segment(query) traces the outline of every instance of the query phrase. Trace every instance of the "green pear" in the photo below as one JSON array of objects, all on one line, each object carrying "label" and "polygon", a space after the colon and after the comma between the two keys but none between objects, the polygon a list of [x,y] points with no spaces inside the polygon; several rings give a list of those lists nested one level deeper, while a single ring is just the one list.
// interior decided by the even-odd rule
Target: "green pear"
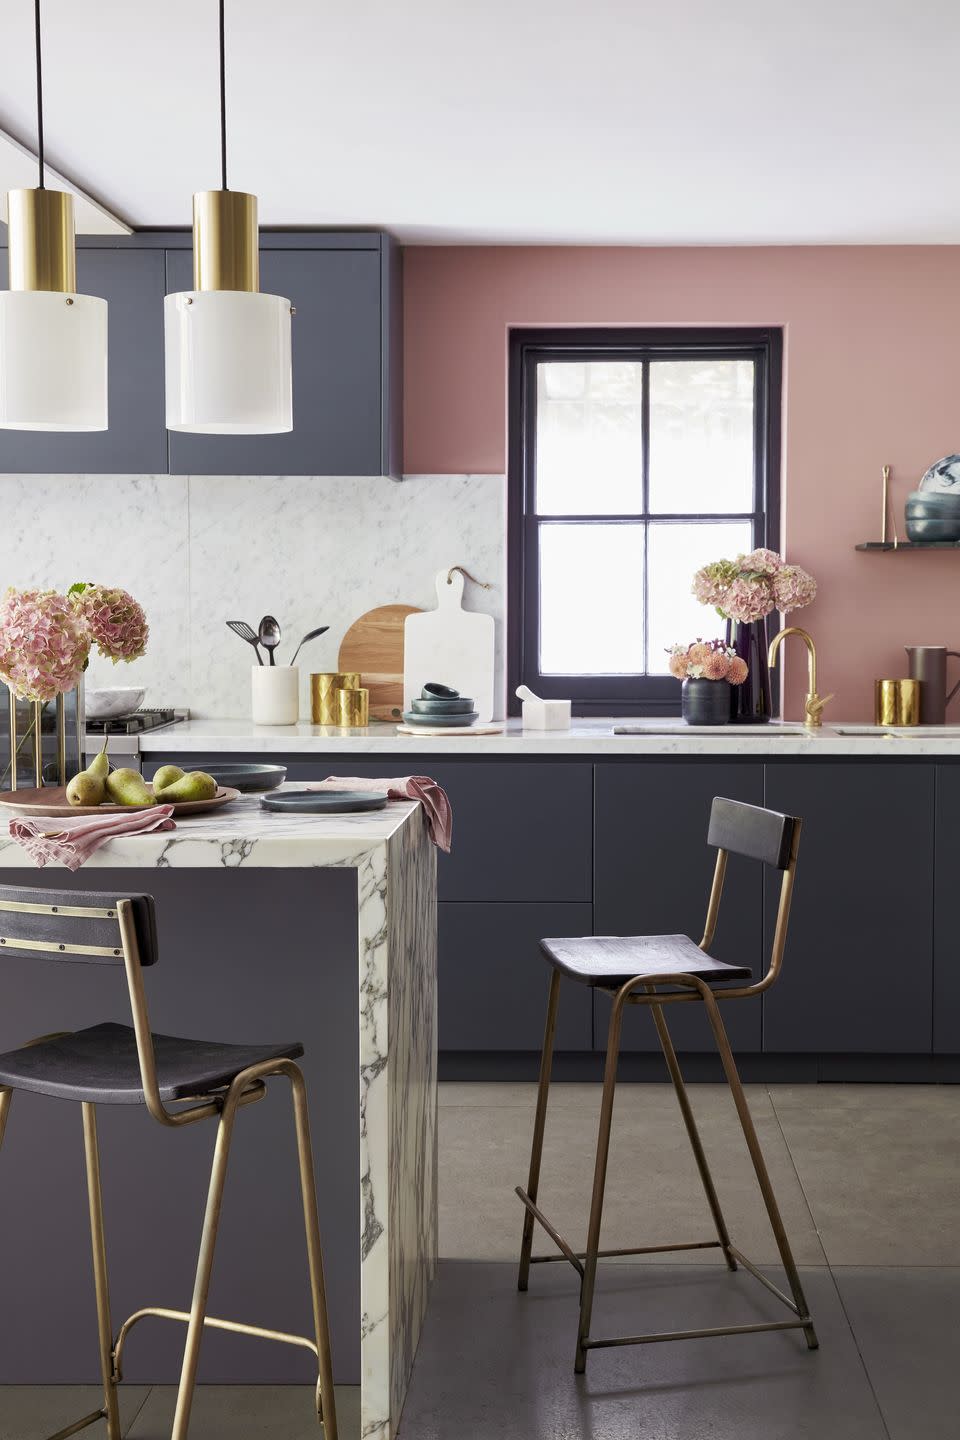
[{"label": "green pear", "polygon": [[185,773],[180,767],[170,764],[165,764],[158,769],[153,778],[153,786],[154,792],[157,796],[162,790],[171,785],[183,777]]},{"label": "green pear", "polygon": [[92,768],[80,772],[71,779],[66,788],[66,798],[70,805],[87,807],[98,806],[104,802],[106,793],[103,779],[93,773]]},{"label": "green pear", "polygon": [[108,737],[105,736],[103,747],[87,768],[87,773],[92,776],[103,784],[109,772],[110,764],[107,752]]},{"label": "green pear", "polygon": [[162,804],[209,800],[216,796],[218,788],[217,780],[205,772],[193,771],[183,775],[171,784],[164,787],[157,795],[158,802]]},{"label": "green pear", "polygon": [[128,768],[121,768],[110,772],[106,778],[105,785],[108,798],[116,804],[134,807],[153,806],[158,802],[139,772]]}]

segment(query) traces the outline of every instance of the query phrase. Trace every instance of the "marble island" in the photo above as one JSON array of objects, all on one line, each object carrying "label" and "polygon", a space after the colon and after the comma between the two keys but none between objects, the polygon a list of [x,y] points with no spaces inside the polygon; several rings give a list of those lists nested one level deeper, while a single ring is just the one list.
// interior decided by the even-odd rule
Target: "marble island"
[{"label": "marble island", "polygon": [[[253,795],[209,815],[183,818],[175,831],[110,840],[75,877],[53,864],[39,871],[0,825],[0,882],[63,886],[141,889],[157,896],[161,963],[147,975],[154,1029],[233,1040],[297,1037],[305,1044],[337,1383],[359,1384],[363,1440],[390,1440],[396,1431],[436,1262],[436,854],[419,806],[402,801],[372,814],[294,817],[264,812]],[[260,1128],[253,1107],[238,1131],[236,1168],[224,1200],[244,1234],[226,1237],[215,1270],[224,1296],[210,1312],[245,1318],[269,1315],[284,1328],[309,1334],[307,1281],[294,1192],[281,1189],[292,1163],[284,1150],[273,1163],[274,1125]],[[194,1260],[202,1211],[173,1202],[181,1187],[204,1182],[203,1163],[193,1155],[189,1178],[166,1168],[161,1197],[138,1198],[137,1176],[156,1173],[156,1136],[142,1111],[131,1116],[103,1108],[104,1180],[120,1213],[108,1246],[124,1304],[172,1303]],[[38,1202],[36,1165],[32,1182],[8,1186],[4,1219],[8,1230],[28,1237],[4,1285],[19,1296],[24,1335],[5,1338],[0,1383],[70,1383],[85,1371],[69,1315],[58,1317],[42,1354],[24,1337],[42,1332],[42,1296],[31,1318],[30,1236],[42,1231],[59,1275],[57,1197],[68,1187],[60,1178]],[[67,1017],[73,1028],[100,1019],[122,1019],[123,994],[95,991],[96,975],[65,1004],[51,1000],[57,978],[9,958],[0,1046],[5,1049]],[[312,1382],[300,1351],[234,1341],[228,1350],[213,1331],[201,1357],[201,1379]],[[181,1228],[170,1250],[186,1262],[182,1276],[144,1254],[143,1232],[157,1236]],[[177,1351],[158,1333],[155,1349],[142,1345],[144,1373],[161,1380],[177,1367]],[[30,1174],[28,1137],[10,1123],[9,1152],[23,1146],[23,1165],[10,1153],[7,1175]],[[81,1269],[61,1286],[84,1309],[90,1282]],[[167,1155],[168,1167],[186,1162],[179,1145]],[[129,1378],[138,1379],[132,1347]],[[76,1267],[65,1249],[64,1269]]]}]

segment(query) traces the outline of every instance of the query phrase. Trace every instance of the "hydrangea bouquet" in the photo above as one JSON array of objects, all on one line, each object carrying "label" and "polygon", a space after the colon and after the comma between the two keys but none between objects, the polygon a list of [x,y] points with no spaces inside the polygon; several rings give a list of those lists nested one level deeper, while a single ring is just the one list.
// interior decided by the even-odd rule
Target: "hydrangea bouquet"
[{"label": "hydrangea bouquet", "polygon": [[713,606],[721,618],[742,623],[751,623],[762,619],[775,610],[785,612],[807,606],[816,597],[817,585],[813,577],[799,566],[787,565],[779,554],[768,549],[760,548],[746,554],[740,554],[733,560],[722,559],[703,566],[694,576],[692,590],[699,603]]},{"label": "hydrangea bouquet", "polygon": [[8,590],[0,603],[0,678],[18,698],[43,704],[76,687],[88,663],[91,649],[95,644],[100,654],[115,662],[133,660],[144,654],[149,632],[143,608],[125,591],[92,584],[75,584],[66,595],[50,590]]}]

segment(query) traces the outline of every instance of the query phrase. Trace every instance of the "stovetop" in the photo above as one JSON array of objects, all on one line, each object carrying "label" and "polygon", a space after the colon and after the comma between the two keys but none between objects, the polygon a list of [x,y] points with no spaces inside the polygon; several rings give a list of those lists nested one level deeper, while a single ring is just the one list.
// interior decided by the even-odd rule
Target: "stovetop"
[{"label": "stovetop", "polygon": [[126,716],[114,717],[106,719],[87,719],[86,729],[89,734],[134,735],[177,723],[184,717],[177,714],[173,708],[149,708],[135,711]]}]

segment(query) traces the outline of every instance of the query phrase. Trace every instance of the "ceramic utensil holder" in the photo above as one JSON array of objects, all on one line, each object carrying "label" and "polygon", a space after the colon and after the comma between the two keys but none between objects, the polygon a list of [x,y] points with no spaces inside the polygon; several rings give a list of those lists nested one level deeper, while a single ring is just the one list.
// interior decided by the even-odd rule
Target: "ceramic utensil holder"
[{"label": "ceramic utensil holder", "polygon": [[341,688],[337,691],[338,713],[338,722],[341,727],[356,728],[365,728],[369,723],[369,689],[360,687]]},{"label": "ceramic utensil holder", "polygon": [[528,700],[524,699],[522,703],[522,725],[523,729],[546,730],[556,729],[569,730],[571,725],[572,702],[568,700]]},{"label": "ceramic utensil holder", "polygon": [[357,672],[325,672],[310,674],[311,712],[312,724],[323,725],[336,725],[340,723],[339,717],[338,692],[344,689],[359,689],[361,684],[361,675]]},{"label": "ceramic utensil holder", "polygon": [[252,666],[251,671],[252,701],[252,723],[259,725],[295,725],[299,718],[299,667],[283,666]]},{"label": "ceramic utensil holder", "polygon": [[880,679],[875,681],[875,724],[883,726],[914,726],[920,724],[921,682],[916,679]]}]

